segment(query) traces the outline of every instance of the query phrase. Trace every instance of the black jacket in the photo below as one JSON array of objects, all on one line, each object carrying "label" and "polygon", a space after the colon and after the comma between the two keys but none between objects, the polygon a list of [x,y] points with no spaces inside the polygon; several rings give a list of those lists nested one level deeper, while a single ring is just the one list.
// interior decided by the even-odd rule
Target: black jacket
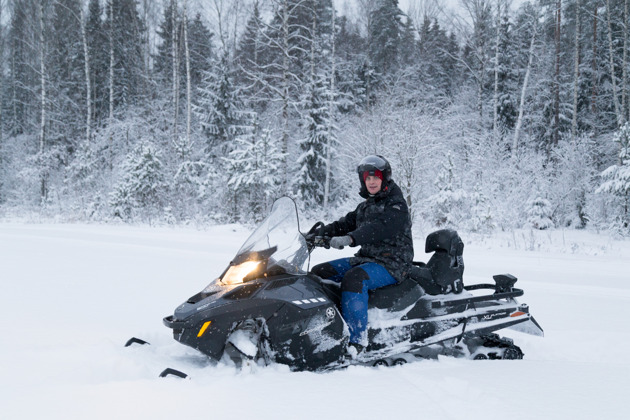
[{"label": "black jacket", "polygon": [[369,196],[363,189],[360,194],[367,199],[358,205],[356,209],[338,220],[321,228],[320,233],[329,236],[339,236],[348,235],[352,237],[354,246],[361,246],[361,248],[350,261],[350,265],[356,265],[366,262],[375,262],[385,267],[399,282],[405,277],[407,269],[411,265],[414,254],[411,230],[411,220],[407,204],[400,189],[393,181],[389,181],[386,188],[374,196]]}]

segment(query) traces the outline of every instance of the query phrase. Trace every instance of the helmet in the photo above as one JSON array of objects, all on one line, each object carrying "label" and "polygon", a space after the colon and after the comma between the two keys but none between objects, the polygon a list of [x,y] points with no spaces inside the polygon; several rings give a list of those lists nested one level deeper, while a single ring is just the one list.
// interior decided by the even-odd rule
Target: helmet
[{"label": "helmet", "polygon": [[375,175],[380,177],[383,181],[384,187],[391,179],[391,167],[388,161],[383,157],[379,155],[369,155],[362,159],[357,168],[357,172],[359,176],[361,184],[363,185],[367,176],[370,175]]}]

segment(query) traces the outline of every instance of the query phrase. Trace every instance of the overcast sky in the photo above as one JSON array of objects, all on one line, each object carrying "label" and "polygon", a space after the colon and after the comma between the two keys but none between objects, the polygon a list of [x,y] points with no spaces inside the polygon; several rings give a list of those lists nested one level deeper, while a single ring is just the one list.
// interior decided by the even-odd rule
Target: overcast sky
[{"label": "overcast sky", "polygon": [[[410,6],[414,6],[419,9],[421,4],[433,1],[434,2],[441,5],[446,11],[461,11],[461,0],[398,0],[400,9],[406,13],[409,11]],[[346,7],[349,8],[353,8],[357,0],[333,0],[336,6],[337,11],[343,14]],[[516,9],[521,4],[528,0],[512,0],[512,10]]]}]

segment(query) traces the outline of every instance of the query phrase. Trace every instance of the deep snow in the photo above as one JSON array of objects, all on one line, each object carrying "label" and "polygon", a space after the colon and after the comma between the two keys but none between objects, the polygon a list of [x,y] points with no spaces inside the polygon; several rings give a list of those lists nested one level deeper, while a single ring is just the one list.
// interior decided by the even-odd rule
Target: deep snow
[{"label": "deep snow", "polygon": [[[185,419],[338,419],[560,419],[627,418],[627,399],[630,394],[630,365],[627,354],[630,342],[627,309],[630,299],[630,243],[587,232],[513,232],[484,237],[464,234],[465,284],[490,281],[493,274],[509,272],[517,276],[526,295],[518,300],[529,304],[532,313],[545,331],[545,338],[507,332],[526,353],[523,361],[473,361],[445,358],[388,368],[355,367],[332,373],[293,373],[280,365],[240,372],[229,366],[208,367],[203,356],[175,342],[161,320],[181,302],[204,287],[223,270],[249,233],[241,226],[219,226],[205,229],[9,223],[0,223],[0,335],[0,419]],[[167,366],[181,369],[192,375],[192,380],[156,377]],[[311,264],[346,255],[351,251],[316,250]],[[133,335],[149,340],[153,345],[123,348],[125,341]],[[416,235],[416,259],[424,261],[422,232]]]}]

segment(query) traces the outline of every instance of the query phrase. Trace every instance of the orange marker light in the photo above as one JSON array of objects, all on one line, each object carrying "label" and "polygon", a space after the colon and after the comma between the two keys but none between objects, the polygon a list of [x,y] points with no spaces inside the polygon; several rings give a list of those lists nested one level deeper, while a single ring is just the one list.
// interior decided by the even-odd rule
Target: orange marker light
[{"label": "orange marker light", "polygon": [[197,337],[201,337],[205,332],[208,327],[210,326],[211,322],[212,321],[208,321],[204,323],[201,329],[200,329],[198,334]]},{"label": "orange marker light", "polygon": [[515,317],[523,315],[527,314],[526,313],[521,311],[518,311],[513,313],[509,316],[511,317]]}]

